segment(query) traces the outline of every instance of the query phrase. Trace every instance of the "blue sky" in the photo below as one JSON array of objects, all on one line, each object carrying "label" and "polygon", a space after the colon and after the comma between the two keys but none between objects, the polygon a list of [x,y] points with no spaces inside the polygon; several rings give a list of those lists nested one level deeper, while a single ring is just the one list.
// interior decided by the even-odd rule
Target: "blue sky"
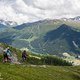
[{"label": "blue sky", "polygon": [[52,19],[56,18],[69,17],[67,18],[72,17],[79,16],[80,14],[80,10],[79,12],[80,8],[80,0],[0,0],[0,19],[9,20],[17,22],[20,24],[26,22],[30,22],[39,20],[44,19],[48,19],[46,18]]}]

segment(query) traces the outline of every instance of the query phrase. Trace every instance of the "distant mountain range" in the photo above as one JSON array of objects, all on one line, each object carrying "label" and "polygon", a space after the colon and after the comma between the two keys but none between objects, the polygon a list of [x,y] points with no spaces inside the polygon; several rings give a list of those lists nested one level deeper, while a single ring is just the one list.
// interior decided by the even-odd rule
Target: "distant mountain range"
[{"label": "distant mountain range", "polygon": [[65,21],[71,21],[69,20],[74,21],[80,21],[80,16],[76,16],[78,17],[70,18],[60,18]]},{"label": "distant mountain range", "polygon": [[[74,55],[74,56],[79,54],[80,56],[80,23],[79,21],[80,17],[77,17],[68,19],[64,18],[66,19],[61,19],[47,20],[43,20],[32,23],[26,23],[19,25],[13,26],[15,27],[9,27],[8,25],[8,27],[2,24],[0,24],[0,29],[2,25],[2,28],[6,28],[5,27],[7,28],[2,31],[0,31],[0,42],[3,42],[13,46],[17,48],[22,49],[24,48],[36,53],[47,54],[51,54],[59,56],[63,56],[63,53],[67,52],[68,53],[72,55]],[[76,20],[78,21],[75,21]]]},{"label": "distant mountain range", "polygon": [[4,20],[0,19],[0,24],[3,24],[1,25],[12,27],[17,26],[17,22],[9,21]]},{"label": "distant mountain range", "polygon": [[80,16],[76,16],[78,17],[71,18],[69,19],[76,21],[80,21]]}]

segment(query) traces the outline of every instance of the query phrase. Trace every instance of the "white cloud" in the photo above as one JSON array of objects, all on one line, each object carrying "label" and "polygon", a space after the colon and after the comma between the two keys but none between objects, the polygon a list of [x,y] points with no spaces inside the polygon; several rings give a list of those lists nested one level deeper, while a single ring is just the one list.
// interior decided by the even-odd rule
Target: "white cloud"
[{"label": "white cloud", "polygon": [[15,21],[19,23],[28,22],[34,21],[47,18],[53,18],[68,17],[72,17],[80,15],[80,10],[79,12],[80,8],[80,0],[0,0],[0,19],[9,20]]}]

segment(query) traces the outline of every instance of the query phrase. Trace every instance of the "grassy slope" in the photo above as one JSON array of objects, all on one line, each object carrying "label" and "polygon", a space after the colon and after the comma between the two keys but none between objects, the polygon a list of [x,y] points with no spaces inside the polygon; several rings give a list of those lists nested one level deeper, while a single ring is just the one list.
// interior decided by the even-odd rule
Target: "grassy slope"
[{"label": "grassy slope", "polygon": [[54,66],[49,66],[45,67],[35,66],[34,67],[27,65],[28,66],[24,65],[12,65],[0,63],[0,73],[1,77],[0,75],[0,80],[3,78],[3,80],[80,80],[80,74],[79,76],[80,72],[80,66],[76,67],[68,67]]},{"label": "grassy slope", "polygon": [[[66,66],[68,67],[54,66],[46,66],[48,67],[43,66],[43,67],[38,65],[36,66],[31,66],[27,64],[28,65],[21,65],[7,64],[1,62],[2,60],[0,55],[0,80],[80,80],[80,74],[79,76],[80,72],[80,66],[78,67],[74,67]],[[21,53],[19,51],[14,48],[10,47],[11,49],[11,51],[13,51],[17,53]],[[4,48],[8,46],[9,45],[4,44],[6,45],[3,44],[0,44],[0,47],[3,47]],[[20,56],[22,55],[18,54],[18,57],[21,58]]]}]

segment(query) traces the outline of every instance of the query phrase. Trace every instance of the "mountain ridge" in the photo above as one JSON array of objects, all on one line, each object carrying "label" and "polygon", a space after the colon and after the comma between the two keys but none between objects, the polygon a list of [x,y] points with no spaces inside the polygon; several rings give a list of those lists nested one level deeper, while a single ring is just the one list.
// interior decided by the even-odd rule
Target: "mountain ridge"
[{"label": "mountain ridge", "polygon": [[[46,53],[60,56],[65,52],[67,52],[73,55],[77,55],[79,52],[80,42],[79,42],[80,40],[79,39],[80,35],[79,37],[80,32],[79,34],[80,30],[79,25],[76,25],[75,22],[73,25],[73,22],[66,21],[66,22],[62,20],[58,20],[54,19],[56,20],[48,20],[40,21],[32,23],[27,23],[29,24],[25,23],[23,28],[23,24],[18,26],[17,27],[21,26],[20,27],[20,29],[16,29],[16,26],[15,28],[9,28],[2,33],[0,33],[0,35],[4,35],[1,37],[0,38],[0,42],[3,42],[11,45],[20,49],[23,49],[24,48],[36,53],[48,54]],[[76,27],[72,26],[74,25],[75,23],[75,25]],[[78,29],[77,27],[78,26]]]}]

